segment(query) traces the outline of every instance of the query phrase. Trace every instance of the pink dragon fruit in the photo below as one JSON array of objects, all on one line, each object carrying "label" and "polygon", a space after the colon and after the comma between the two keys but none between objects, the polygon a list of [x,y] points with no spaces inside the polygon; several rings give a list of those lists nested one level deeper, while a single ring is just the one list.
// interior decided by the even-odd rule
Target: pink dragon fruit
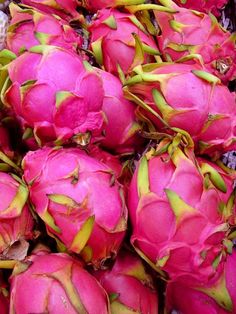
[{"label": "pink dragon fruit", "polygon": [[79,261],[74,259],[68,255],[63,253],[51,254],[45,254],[41,253],[32,255],[23,262],[17,263],[10,279],[11,284],[10,307],[10,313],[22,314],[35,313],[66,314],[65,313],[75,314],[78,313],[108,314],[110,313],[108,297],[106,293],[97,280],[84,269]]},{"label": "pink dragon fruit", "polygon": [[[232,216],[235,211],[234,177],[229,177],[226,181],[214,167],[206,161],[197,164],[191,149],[187,146],[188,136],[178,133],[172,142],[168,139],[163,140],[155,150],[154,148],[142,157],[133,177],[129,192],[129,212],[133,229],[131,242],[139,254],[150,263],[152,267],[164,275],[163,270],[173,280],[184,275],[190,275],[197,280],[206,282],[214,276],[223,261],[228,245],[229,220],[232,221]],[[186,149],[182,150],[177,143],[182,143]]]},{"label": "pink dragon fruit", "polygon": [[211,12],[215,15],[218,16],[220,15],[219,10],[221,9],[227,4],[228,0],[197,0],[199,1],[191,0],[174,0],[179,6],[194,10],[204,12],[206,13]]},{"label": "pink dragon fruit", "polygon": [[125,99],[123,94],[122,85],[119,79],[113,75],[107,72],[97,69],[95,69],[101,77],[103,82],[104,96],[103,105],[102,109],[105,115],[104,137],[100,141],[101,145],[106,148],[111,150],[117,153],[133,153],[140,145],[142,141],[138,136],[138,132],[140,131],[140,126],[137,122],[135,115],[136,106],[132,103]]},{"label": "pink dragon fruit", "polygon": [[28,198],[28,190],[26,186],[19,180],[21,179],[11,174],[0,172],[0,185],[1,207],[2,209],[0,215],[0,259],[23,259],[26,255],[29,244],[25,241],[33,238],[33,219],[30,212],[26,202]]},{"label": "pink dragon fruit", "polygon": [[79,4],[78,0],[21,0],[22,3],[32,7],[40,10],[43,12],[50,14],[54,14],[59,16],[66,20],[70,21],[73,20],[78,20],[82,22],[84,21],[83,16],[76,10]]},{"label": "pink dragon fruit", "polygon": [[107,259],[116,254],[125,235],[127,219],[127,210],[122,195],[122,189],[121,185],[117,183],[113,172],[109,167],[95,159],[86,155],[86,154],[78,149],[53,149],[46,148],[33,152],[29,152],[23,160],[24,174],[24,179],[28,183],[30,191],[30,198],[37,213],[45,223],[48,234],[54,237],[58,242],[62,242],[69,251],[81,254],[86,263],[93,264],[94,267],[101,267]]},{"label": "pink dragon fruit", "polygon": [[99,11],[97,17],[90,26],[89,30],[91,34],[91,48],[94,53],[97,63],[103,65],[106,71],[117,75],[120,67],[124,73],[128,73],[136,65],[153,60],[153,55],[159,54],[156,44],[152,37],[148,34],[143,26],[133,14],[119,12],[118,10],[112,9],[104,9]]},{"label": "pink dragon fruit", "polygon": [[[24,139],[34,137],[39,146],[47,144],[51,145],[74,141],[80,143],[83,136],[90,135],[100,135],[104,120],[102,111],[102,107],[104,95],[102,85],[102,80],[96,72],[90,69],[86,69],[80,57],[71,51],[66,50],[62,48],[51,46],[35,46],[28,52],[26,52],[8,64],[8,71],[11,82],[10,86],[4,93],[4,101],[8,109],[13,111],[23,127],[24,131]],[[88,86],[90,86],[91,92],[87,94]]]},{"label": "pink dragon fruit", "polygon": [[8,29],[7,40],[7,48],[12,51],[18,55],[25,49],[29,50],[28,49],[34,46],[42,44],[52,45],[62,47],[66,49],[72,49],[76,51],[78,48],[82,46],[82,39],[70,26],[67,22],[56,16],[43,13],[35,9],[30,9],[23,7],[18,6],[12,2],[10,5],[10,13],[12,18]]},{"label": "pink dragon fruit", "polygon": [[99,271],[94,273],[95,276],[109,295],[111,306],[111,314],[125,313],[129,314],[133,313],[152,314],[158,314],[158,300],[157,291],[155,290],[153,281],[150,275],[146,271],[142,261],[135,255],[125,251],[119,253],[114,265],[111,270]]},{"label": "pink dragon fruit", "polygon": [[99,0],[101,1],[93,0],[82,0],[82,5],[90,11],[93,12],[97,12],[95,11],[100,10],[106,8],[113,8],[121,6],[133,5],[140,4],[145,2],[145,0]]},{"label": "pink dragon fruit", "polygon": [[[217,76],[226,84],[231,80],[236,79],[236,51],[235,42],[236,36],[223,29],[214,17],[195,11],[179,7],[173,2],[168,0],[169,6],[178,12],[171,14],[167,12],[154,11],[156,19],[161,29],[161,34],[157,37],[159,46],[164,56],[167,61],[171,60],[175,61],[187,55],[200,55],[203,60],[204,64],[208,71]],[[160,1],[166,4],[166,0]],[[195,3],[199,3],[199,1],[195,1]]]},{"label": "pink dragon fruit", "polygon": [[221,84],[218,78],[206,72],[198,65],[162,63],[163,64],[156,64],[137,69],[138,74],[130,78],[127,82],[126,93],[127,97],[133,100],[142,107],[149,111],[148,115],[150,119],[156,126],[158,130],[167,131],[174,127],[186,130],[192,137],[196,145],[196,149],[199,153],[204,154],[214,155],[218,158],[224,151],[234,150],[236,146],[236,119],[235,93],[230,93],[227,87]]},{"label": "pink dragon fruit", "polygon": [[167,314],[172,312],[174,309],[175,313],[188,314],[200,314],[204,313],[211,314],[232,314],[236,312],[236,252],[234,249],[232,254],[228,255],[221,275],[214,281],[207,282],[207,285],[192,285],[186,282],[185,277],[180,281],[175,281],[168,283],[166,293],[166,304]]}]

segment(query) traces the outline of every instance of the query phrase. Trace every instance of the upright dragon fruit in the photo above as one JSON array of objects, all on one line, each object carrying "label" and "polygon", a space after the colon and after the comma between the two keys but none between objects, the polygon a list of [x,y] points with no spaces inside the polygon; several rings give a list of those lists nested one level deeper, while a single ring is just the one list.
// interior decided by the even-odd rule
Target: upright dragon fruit
[{"label": "upright dragon fruit", "polygon": [[99,11],[97,17],[92,23],[89,28],[91,35],[91,48],[95,56],[97,62],[104,67],[106,71],[117,75],[120,67],[123,72],[128,73],[136,65],[153,60],[153,55],[158,55],[159,53],[156,44],[151,35],[147,33],[144,27],[135,16],[134,14],[124,13],[114,9],[104,9]]},{"label": "upright dragon fruit", "polygon": [[112,170],[104,164],[82,152],[78,149],[53,149],[46,148],[34,152],[30,152],[25,156],[23,164],[24,170],[24,178],[29,186],[31,200],[35,210],[40,217],[45,222],[48,234],[54,237],[59,243],[62,242],[69,251],[81,254],[82,258],[88,263],[93,265],[96,268],[102,267],[106,259],[115,256],[120,246],[125,234],[127,221],[127,209],[122,194],[122,187],[118,183]]},{"label": "upright dragon fruit", "polygon": [[122,88],[122,85],[119,79],[110,73],[97,69],[96,70],[102,78],[104,93],[104,97],[102,109],[105,115],[105,123],[103,131],[104,135],[101,139],[100,142],[102,146],[113,151],[117,153],[132,153],[139,147],[141,143],[141,139],[138,135],[138,131],[140,131],[140,126],[136,119],[135,112],[136,106],[131,102],[125,99]]},{"label": "upright dragon fruit", "polygon": [[[158,271],[164,276],[163,270],[173,280],[182,276],[191,276],[195,280],[206,282],[215,276],[224,258],[230,242],[227,238],[229,231],[229,223],[235,215],[235,204],[234,177],[229,177],[226,181],[214,167],[205,160],[198,164],[192,152],[192,143],[186,134],[178,133],[172,142],[168,139],[164,139],[156,149],[152,149],[143,156],[138,165],[131,183],[129,194],[129,212],[133,230],[131,238],[131,242],[141,256],[148,261]],[[179,146],[182,142],[184,149]]]},{"label": "upright dragon fruit", "polygon": [[26,255],[29,245],[26,240],[32,239],[33,235],[33,219],[30,212],[27,204],[28,196],[28,190],[24,183],[17,177],[8,173],[0,172],[0,192],[1,202],[0,223],[0,260],[9,259],[23,259]]},{"label": "upright dragon fruit", "polygon": [[75,20],[83,21],[83,18],[81,14],[76,10],[79,5],[79,1],[77,0],[23,0],[20,2],[27,5],[40,10],[43,12],[57,15],[68,21]]},{"label": "upright dragon fruit", "polygon": [[38,253],[30,256],[23,262],[16,264],[10,279],[11,284],[10,307],[10,313],[22,314],[35,313],[41,313],[62,314],[67,313],[74,314],[79,313],[110,314],[108,298],[106,293],[97,280],[84,269],[79,261],[74,259],[68,255],[62,253],[52,254]]},{"label": "upright dragon fruit", "polygon": [[211,11],[214,15],[219,16],[220,14],[219,10],[221,9],[227,4],[228,0],[197,0],[199,1],[191,0],[174,0],[179,6],[194,10],[207,13]]},{"label": "upright dragon fruit", "polygon": [[124,313],[158,314],[158,297],[157,292],[154,287],[154,283],[151,276],[147,272],[141,260],[135,255],[129,252],[123,251],[119,253],[119,254],[111,270],[99,271],[94,273],[95,276],[109,295],[111,306],[111,314]]},{"label": "upright dragon fruit", "polygon": [[[235,34],[231,34],[222,27],[213,16],[209,16],[203,13],[179,7],[173,2],[169,0],[168,1],[169,6],[177,11],[176,13],[161,12],[156,10],[154,12],[157,22],[161,29],[161,33],[157,38],[160,49],[164,55],[166,60],[171,60],[175,61],[185,56],[199,54],[203,60],[204,64],[208,71],[217,76],[226,84],[231,80],[236,79],[236,49],[235,42],[236,38]],[[166,0],[160,1],[166,4]],[[195,1],[195,3],[199,3],[199,1]]]},{"label": "upright dragon fruit", "polygon": [[[7,66],[10,80],[11,82],[10,87],[2,91],[4,102],[7,107],[16,117],[20,122],[24,131],[24,140],[33,136],[39,146],[47,144],[54,145],[60,145],[66,142],[74,141],[80,143],[81,138],[86,134],[94,136],[100,135],[104,121],[104,117],[102,111],[102,107],[104,95],[102,85],[102,80],[96,72],[90,69],[86,69],[81,58],[73,52],[54,46],[35,46],[14,60]],[[89,85],[91,89],[91,93],[87,92]]]},{"label": "upright dragon fruit", "polygon": [[7,48],[16,54],[20,54],[24,49],[28,49],[34,46],[42,44],[52,45],[62,47],[66,49],[72,49],[76,51],[78,48],[82,46],[82,38],[70,26],[66,21],[56,16],[43,13],[36,9],[31,9],[19,6],[12,2],[9,7],[10,8],[11,20],[7,35]]},{"label": "upright dragon fruit", "polygon": [[127,82],[126,93],[127,97],[133,100],[138,104],[149,112],[147,115],[160,132],[171,132],[171,128],[175,127],[186,130],[192,137],[196,145],[196,149],[199,153],[204,154],[214,155],[218,158],[224,151],[234,150],[236,146],[236,127],[236,117],[235,94],[230,92],[227,87],[221,84],[219,79],[207,72],[203,71],[202,67],[196,64],[191,65],[179,63],[174,64],[170,63],[161,63],[135,69],[137,74],[131,77]]},{"label": "upright dragon fruit", "polygon": [[[179,281],[175,281],[168,283],[166,293],[166,309],[168,314],[174,310],[175,313],[188,314],[200,314],[204,313],[231,314],[235,313],[236,309],[236,251],[234,249],[231,255],[228,256],[221,273],[216,280],[208,282],[206,285],[196,285],[186,282],[185,278]],[[189,305],[189,304],[191,304],[191,309]]]}]

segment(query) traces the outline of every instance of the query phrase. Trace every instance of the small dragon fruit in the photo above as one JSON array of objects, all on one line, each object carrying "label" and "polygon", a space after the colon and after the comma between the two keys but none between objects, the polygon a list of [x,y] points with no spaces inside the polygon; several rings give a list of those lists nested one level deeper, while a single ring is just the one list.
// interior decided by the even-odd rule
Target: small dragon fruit
[{"label": "small dragon fruit", "polygon": [[100,10],[106,8],[113,8],[121,6],[134,5],[141,4],[145,2],[145,0],[99,0],[101,1],[93,0],[82,0],[82,6],[83,6],[87,9],[92,12],[97,12],[95,11]]},{"label": "small dragon fruit", "polygon": [[54,14],[59,16],[66,20],[70,21],[73,20],[78,20],[82,22],[84,19],[80,13],[76,10],[79,5],[79,4],[78,0],[21,0],[22,3],[32,7],[40,10],[43,12],[50,14]]},{"label": "small dragon fruit", "polygon": [[[10,86],[6,91],[2,91],[5,104],[10,111],[11,109],[20,122],[24,130],[24,139],[34,137],[39,146],[47,144],[56,145],[71,141],[80,142],[83,134],[100,135],[104,121],[102,107],[104,95],[102,85],[102,80],[96,72],[90,69],[86,69],[81,58],[71,51],[61,48],[53,46],[35,46],[8,64],[8,71],[11,82]],[[87,93],[89,85],[91,92]]]},{"label": "small dragon fruit", "polygon": [[167,314],[171,313],[174,309],[176,313],[187,314],[200,314],[204,313],[211,314],[232,314],[236,312],[236,252],[234,248],[232,255],[228,255],[222,271],[216,280],[208,282],[206,285],[197,285],[186,282],[186,278],[181,278],[181,280],[168,283],[166,293],[166,306]]},{"label": "small dragon fruit", "polygon": [[104,9],[99,11],[97,17],[92,23],[89,28],[91,35],[91,48],[95,56],[97,62],[104,67],[106,71],[117,75],[120,67],[123,72],[128,73],[136,65],[153,60],[153,55],[158,55],[159,53],[155,42],[151,36],[146,31],[144,27],[133,14],[119,12],[118,10],[112,9]]},{"label": "small dragon fruit", "polygon": [[136,107],[133,103],[125,99],[123,94],[122,85],[119,79],[113,75],[107,72],[97,69],[96,68],[97,73],[101,76],[103,84],[104,93],[104,97],[102,109],[105,115],[104,137],[99,141],[102,146],[113,151],[117,153],[133,153],[137,147],[141,145],[141,140],[138,136],[138,132],[140,131],[140,126],[137,122],[135,115],[135,111]]},{"label": "small dragon fruit", "polygon": [[34,254],[29,257],[23,262],[17,263],[10,279],[11,286],[10,305],[10,313],[20,314],[37,313],[63,314],[67,313],[74,314],[81,313],[106,314],[110,313],[108,297],[106,293],[97,280],[84,269],[79,261],[74,259],[68,255],[63,253],[47,254],[39,253],[41,254]]},{"label": "small dragon fruit", "polygon": [[180,7],[184,7],[190,9],[202,12],[209,13],[207,12],[212,12],[215,16],[219,16],[220,15],[219,10],[221,9],[227,4],[228,0],[197,0],[199,1],[193,0],[174,0]]},{"label": "small dragon fruit", "polygon": [[7,15],[4,12],[0,11],[0,50],[4,49],[5,47],[5,42],[7,33],[7,29],[9,20]]},{"label": "small dragon fruit", "polygon": [[133,313],[152,314],[158,314],[158,300],[157,291],[155,290],[153,281],[150,275],[146,271],[142,262],[136,255],[122,250],[119,254],[111,270],[99,271],[95,272],[94,275],[99,281],[108,294],[110,301],[112,314],[125,313],[129,314]]},{"label": "small dragon fruit", "polygon": [[156,64],[137,69],[137,74],[130,78],[127,82],[126,93],[127,97],[133,100],[142,107],[149,111],[148,116],[149,118],[161,132],[171,132],[171,128],[176,127],[187,131],[193,139],[196,145],[196,149],[199,153],[213,155],[218,158],[224,152],[235,149],[236,145],[236,119],[235,93],[230,93],[227,87],[221,84],[219,79],[211,74],[203,71],[202,67],[196,64],[191,65],[179,63],[174,64],[170,63]]},{"label": "small dragon fruit", "polygon": [[11,3],[9,9],[10,7],[11,20],[10,25],[8,29],[7,40],[7,48],[13,52],[18,55],[25,49],[27,50],[32,47],[37,45],[44,44],[57,46],[62,47],[66,49],[72,49],[76,51],[78,48],[82,46],[82,39],[70,26],[67,22],[56,16],[43,13],[35,9],[30,9],[23,7],[18,6],[14,3]]},{"label": "small dragon fruit", "polygon": [[37,213],[45,223],[48,234],[61,241],[69,251],[81,254],[86,263],[93,264],[94,267],[100,268],[106,260],[116,254],[120,246],[125,234],[127,221],[127,209],[124,202],[121,185],[117,183],[116,179],[113,172],[109,167],[95,159],[86,155],[86,154],[78,149],[53,149],[46,148],[33,152],[29,152],[23,160],[24,174],[24,178],[29,186],[31,200]]},{"label": "small dragon fruit", "polygon": [[[229,224],[235,211],[235,205],[234,176],[225,180],[217,170],[205,160],[198,164],[192,152],[192,143],[186,134],[177,133],[172,142],[168,139],[164,139],[156,149],[152,149],[143,156],[139,163],[134,175],[130,186],[128,208],[133,229],[131,242],[139,254],[150,263],[152,267],[164,275],[163,270],[173,280],[184,275],[190,275],[197,280],[206,282],[215,275],[219,266],[223,262],[227,246],[224,242],[228,242]],[[179,143],[183,143],[184,149],[180,148]],[[189,148],[186,143],[190,143]]]},{"label": "small dragon fruit", "polygon": [[[165,12],[154,11],[157,22],[161,29],[161,34],[157,37],[159,46],[167,61],[171,60],[175,61],[185,56],[199,54],[203,60],[204,64],[208,71],[217,76],[226,84],[231,80],[236,79],[236,51],[235,42],[236,38],[235,34],[231,34],[222,27],[213,16],[209,16],[203,13],[179,7],[174,3],[169,0],[167,1],[172,9],[176,9],[176,13],[172,14]],[[166,0],[161,0],[165,3],[166,3]],[[195,3],[199,3],[199,1],[195,1]]]},{"label": "small dragon fruit", "polygon": [[28,189],[19,178],[14,175],[8,174],[9,173],[0,172],[0,187],[1,207],[2,209],[0,215],[0,259],[23,259],[26,255],[29,246],[26,240],[33,238],[32,228],[33,230],[33,219],[30,212],[27,204],[28,194]]}]

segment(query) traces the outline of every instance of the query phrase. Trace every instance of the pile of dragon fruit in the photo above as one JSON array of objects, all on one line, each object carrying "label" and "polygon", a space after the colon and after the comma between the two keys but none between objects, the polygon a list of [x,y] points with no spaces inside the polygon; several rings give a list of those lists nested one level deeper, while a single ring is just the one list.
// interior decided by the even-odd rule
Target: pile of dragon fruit
[{"label": "pile of dragon fruit", "polygon": [[236,34],[224,28],[220,22],[227,0],[152,0],[23,0],[19,1],[0,1],[0,85],[1,97],[0,118],[0,314],[231,314],[236,314],[236,169],[236,96],[234,90],[236,75]]}]

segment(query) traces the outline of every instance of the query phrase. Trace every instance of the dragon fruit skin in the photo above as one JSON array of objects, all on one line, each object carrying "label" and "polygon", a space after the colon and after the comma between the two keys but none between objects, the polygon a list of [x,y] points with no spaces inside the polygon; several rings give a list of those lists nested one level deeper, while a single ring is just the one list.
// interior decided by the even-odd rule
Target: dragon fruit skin
[{"label": "dragon fruit skin", "polygon": [[7,40],[7,48],[16,54],[19,55],[23,49],[29,50],[31,47],[42,44],[53,45],[76,51],[78,47],[82,47],[82,38],[72,29],[68,23],[59,17],[43,13],[35,9],[30,9],[18,6],[12,2],[10,5],[10,13],[12,18],[8,29]]},{"label": "dragon fruit skin", "polygon": [[[232,220],[232,215],[235,210],[233,178],[226,184],[220,174],[206,161],[198,166],[182,152],[180,148],[173,148],[172,143],[168,149],[168,153],[164,153],[157,156],[144,156],[139,163],[130,185],[128,206],[129,210],[129,215],[133,229],[131,241],[138,253],[150,260],[153,267],[166,272],[172,280],[184,275],[190,275],[196,280],[207,281],[215,275],[217,267],[216,261],[221,263],[224,259],[220,259],[225,250],[223,242],[229,230],[228,219]],[[224,196],[225,191],[230,197]]]},{"label": "dragon fruit skin", "polygon": [[114,264],[111,270],[104,270],[94,272],[94,275],[99,281],[110,297],[111,309],[111,314],[126,313],[158,314],[158,300],[157,291],[155,290],[153,281],[150,275],[146,271],[140,258],[133,254],[127,251],[120,251]]},{"label": "dragon fruit skin", "polygon": [[145,2],[145,0],[99,0],[101,1],[93,0],[82,0],[82,5],[90,11],[93,12],[95,12],[102,9],[109,8],[115,8],[115,7],[131,5],[141,4]]},{"label": "dragon fruit skin", "polygon": [[[116,254],[125,235],[127,219],[127,209],[122,198],[122,188],[116,181],[113,171],[106,165],[80,151],[79,149],[63,149],[55,150],[46,148],[35,152],[29,152],[24,159],[24,178],[29,186],[31,200],[37,213],[45,223],[49,234],[62,242],[68,250],[80,254],[86,262],[98,268],[102,266],[105,260]],[[55,168],[58,170],[55,174]]]},{"label": "dragon fruit skin", "polygon": [[33,219],[30,212],[27,204],[28,194],[28,189],[24,184],[19,182],[13,177],[9,173],[0,172],[0,185],[1,207],[2,209],[0,215],[0,253],[1,259],[6,259],[11,253],[11,246],[18,241],[23,243],[26,250],[28,246],[25,241],[33,238]]},{"label": "dragon fruit skin", "polygon": [[135,111],[136,107],[133,103],[125,99],[123,94],[122,85],[119,79],[115,76],[109,73],[99,69],[95,69],[101,77],[103,82],[104,96],[103,105],[102,109],[105,115],[104,138],[105,139],[101,138],[100,144],[105,148],[115,152],[116,153],[132,153],[140,146],[141,142],[141,138],[138,137],[138,133],[140,130],[140,126],[137,122],[135,115]]},{"label": "dragon fruit skin", "polygon": [[[12,110],[20,122],[25,132],[23,138],[34,137],[40,147],[46,144],[53,145],[60,145],[68,141],[76,141],[76,135],[88,132],[95,136],[100,134],[104,121],[102,110],[103,96],[102,80],[94,71],[86,69],[80,57],[71,51],[66,50],[62,48],[51,46],[34,46],[31,51],[26,52],[8,64],[8,71],[10,79],[12,83],[9,88],[5,91],[4,100],[6,107],[10,110]],[[87,91],[89,85],[92,91],[88,95]]]},{"label": "dragon fruit skin", "polygon": [[161,34],[157,38],[160,49],[168,61],[170,57],[174,61],[190,54],[200,54],[205,66],[207,70],[221,79],[223,83],[227,84],[230,80],[234,80],[236,77],[236,61],[235,34],[231,34],[222,27],[213,16],[209,16],[203,13],[179,7],[177,5],[170,1],[171,7],[176,9],[177,13],[172,14],[165,12],[154,11],[155,17],[161,29]]},{"label": "dragon fruit skin", "polygon": [[105,70],[115,75],[118,75],[118,65],[125,74],[132,70],[133,66],[145,62],[149,62],[153,59],[146,52],[143,60],[139,59],[135,61],[135,37],[131,34],[136,34],[140,39],[142,43],[150,47],[150,49],[155,54],[159,53],[156,44],[151,36],[147,34],[143,26],[142,25],[133,14],[119,12],[118,10],[112,9],[104,9],[99,11],[96,19],[92,23],[89,28],[91,35],[91,48],[95,55],[97,62],[104,67]]},{"label": "dragon fruit skin", "polygon": [[44,254],[32,255],[25,260],[25,263],[17,263],[10,279],[11,286],[10,307],[10,313],[22,314],[33,313],[44,313],[48,312],[53,314],[58,313],[58,314],[69,313],[74,314],[79,313],[110,314],[108,299],[106,293],[97,280],[84,269],[79,261],[74,259],[66,254],[59,253],[55,254]]},{"label": "dragon fruit skin", "polygon": [[206,72],[197,64],[192,65],[186,64],[164,64],[158,65],[154,70],[147,72],[143,66],[143,72],[131,78],[130,82],[127,83],[128,97],[135,101],[134,95],[139,98],[152,108],[155,112],[161,116],[165,123],[151,113],[147,114],[149,118],[161,132],[166,132],[168,128],[176,127],[185,130],[190,134],[194,141],[196,146],[196,150],[201,154],[208,154],[217,157],[224,152],[234,150],[236,146],[235,141],[235,116],[236,112],[235,99],[235,94],[230,92],[227,87],[221,84],[217,78]]},{"label": "dragon fruit skin", "polygon": [[191,0],[174,0],[178,5],[178,6],[206,13],[211,12],[216,16],[218,16],[220,15],[219,10],[223,8],[227,3],[229,1],[225,0],[203,0],[199,1]]},{"label": "dragon fruit skin", "polygon": [[43,12],[50,14],[54,14],[59,16],[68,21],[74,20],[78,20],[81,21],[82,17],[76,9],[77,8],[79,4],[77,0],[22,0],[21,2],[24,4],[40,10]]},{"label": "dragon fruit skin", "polygon": [[[232,254],[228,255],[222,271],[216,280],[211,281],[204,286],[196,285],[187,282],[182,277],[180,281],[175,281],[168,283],[166,293],[166,305],[167,313],[171,313],[171,309],[183,314],[199,314],[203,313],[216,314],[224,314],[235,313],[236,307],[236,252],[234,248]],[[191,304],[191,309],[190,311],[189,304]]]}]

